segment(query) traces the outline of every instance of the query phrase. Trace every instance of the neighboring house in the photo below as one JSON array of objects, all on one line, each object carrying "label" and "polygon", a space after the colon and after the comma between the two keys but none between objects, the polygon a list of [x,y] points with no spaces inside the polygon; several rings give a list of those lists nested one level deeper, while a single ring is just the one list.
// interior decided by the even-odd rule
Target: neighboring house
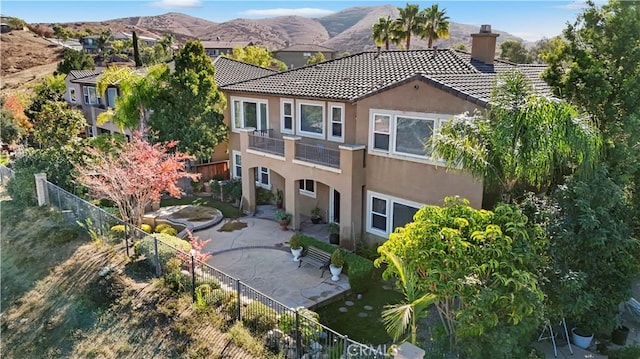
[{"label": "neighboring house", "polygon": [[[103,95],[98,93],[96,84],[105,68],[98,68],[94,70],[73,70],[65,78],[66,87],[65,100],[81,109],[87,121],[86,135],[90,137],[105,133],[122,132],[113,122],[97,125],[97,116],[110,108],[114,108],[119,92],[117,86],[109,86]],[[231,84],[272,74],[274,71],[224,57],[218,57],[212,61],[216,69],[215,78],[219,86]],[[228,161],[228,146],[225,142],[214,149],[214,156],[210,162]],[[170,64],[171,69],[174,64]]]},{"label": "neighboring house", "polygon": [[446,196],[457,195],[468,199],[473,206],[481,207],[483,188],[482,182],[462,172],[445,168],[442,162],[430,156],[426,143],[448,119],[457,114],[487,107],[497,73],[509,70],[519,70],[532,78],[537,91],[549,95],[549,88],[537,77],[545,67],[515,64],[494,60],[497,34],[484,27],[484,32],[473,36],[472,54],[450,50],[429,50],[365,52],[318,64],[221,87],[229,102],[225,115],[230,122],[231,173],[233,177],[242,178],[243,208],[253,211],[256,207],[256,186],[274,191],[283,190],[286,211],[293,213],[292,228],[300,229],[301,216],[308,216],[316,205],[322,209],[324,221],[340,223],[341,246],[353,248],[356,237],[372,241],[386,240],[394,228],[405,225],[422,205],[441,205]]},{"label": "neighboring house", "polygon": [[[150,47],[154,46],[158,41],[158,39],[150,37],[137,35],[138,41],[141,41],[145,46]],[[133,36],[133,34],[132,33],[120,32],[116,32],[114,35],[114,40],[126,41],[127,40],[132,40]]]},{"label": "neighboring house", "polygon": [[79,37],[79,41],[82,46],[82,50],[87,53],[92,54],[97,54],[99,51],[97,44],[99,37],[98,35],[87,35],[89,36],[84,36],[80,38]]},{"label": "neighboring house", "polygon": [[337,52],[333,49],[319,45],[311,44],[296,44],[273,52],[273,56],[287,65],[289,69],[292,69],[306,66],[307,62],[310,57],[315,55],[319,52],[323,54],[326,60],[331,60],[337,58]]},{"label": "neighboring house", "polygon": [[227,54],[231,54],[234,48],[239,47],[245,48],[245,47],[254,45],[254,43],[250,41],[226,41],[218,39],[211,41],[201,41],[206,53],[211,57],[215,57],[221,55]]},{"label": "neighboring house", "polygon": [[87,121],[86,136],[91,137],[106,133],[122,132],[114,123],[110,122],[98,125],[97,120],[98,115],[104,112],[109,108],[114,108],[116,100],[118,96],[118,88],[114,86],[110,86],[103,94],[98,93],[96,85],[99,77],[105,69],[103,68],[97,68],[94,70],[73,70],[66,76],[65,81],[66,87],[65,100],[69,103],[78,107],[83,113]]}]

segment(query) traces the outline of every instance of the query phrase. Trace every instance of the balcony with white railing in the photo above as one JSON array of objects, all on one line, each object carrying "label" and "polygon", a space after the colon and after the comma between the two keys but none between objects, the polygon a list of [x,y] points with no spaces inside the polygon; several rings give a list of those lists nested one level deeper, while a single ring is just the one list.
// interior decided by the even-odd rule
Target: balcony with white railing
[{"label": "balcony with white railing", "polygon": [[[352,145],[346,144],[340,145],[336,148],[328,147],[334,144],[329,142],[325,143],[304,143],[302,137],[290,136],[285,136],[282,138],[274,138],[271,130],[255,130],[251,128],[242,130],[241,135],[241,150],[246,151],[251,154],[277,159],[288,163],[321,169],[328,171],[339,173],[348,168],[350,173],[354,167],[359,168],[364,168],[363,160],[355,160],[354,155],[359,158],[363,157],[364,145]],[[355,152],[360,152],[356,156]]]}]

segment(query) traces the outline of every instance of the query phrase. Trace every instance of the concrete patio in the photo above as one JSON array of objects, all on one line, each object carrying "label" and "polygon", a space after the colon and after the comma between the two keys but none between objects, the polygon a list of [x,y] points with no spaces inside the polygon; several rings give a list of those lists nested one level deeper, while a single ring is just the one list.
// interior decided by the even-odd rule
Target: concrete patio
[{"label": "concrete patio", "polygon": [[230,232],[219,232],[218,230],[225,222],[196,233],[203,240],[212,239],[203,249],[213,255],[207,263],[233,277],[240,279],[244,283],[290,307],[300,307],[313,308],[324,302],[329,301],[334,297],[344,295],[350,288],[347,277],[343,274],[338,282],[333,282],[328,270],[321,279],[321,270],[305,263],[298,269],[298,262],[294,262],[287,243],[294,232],[289,230],[283,232],[274,220],[270,220],[253,217],[244,217],[239,220],[246,223],[248,227]]}]

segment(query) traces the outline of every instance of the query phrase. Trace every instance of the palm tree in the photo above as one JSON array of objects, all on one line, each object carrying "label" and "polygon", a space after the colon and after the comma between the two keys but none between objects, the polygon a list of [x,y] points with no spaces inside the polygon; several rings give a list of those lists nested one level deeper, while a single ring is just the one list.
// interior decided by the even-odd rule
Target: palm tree
[{"label": "palm tree", "polygon": [[434,4],[429,8],[425,9],[420,12],[420,17],[424,19],[419,33],[422,38],[428,38],[428,48],[432,48],[433,41],[441,38],[445,39],[449,37],[449,17],[445,15],[446,9],[440,10],[439,11],[438,4]]},{"label": "palm tree", "polygon": [[383,44],[385,45],[385,50],[389,51],[390,42],[394,41],[393,33],[394,25],[394,20],[392,20],[390,16],[385,17],[387,18],[381,17],[379,18],[377,23],[372,26],[372,30],[373,32],[372,37],[377,45],[379,46]]},{"label": "palm tree", "polygon": [[446,123],[433,140],[434,157],[443,159],[450,168],[460,168],[484,181],[486,190],[502,195],[503,202],[510,203],[514,198],[514,189],[518,185],[539,190],[555,183],[570,169],[586,176],[592,172],[601,154],[601,136],[590,118],[582,116],[568,103],[531,95],[531,86],[528,79],[518,71],[504,74],[499,80],[492,96],[492,108],[486,113],[477,113],[473,116],[460,116]]},{"label": "palm tree", "polygon": [[399,17],[394,20],[394,28],[392,32],[394,38],[395,36],[399,41],[406,40],[406,50],[410,50],[411,40],[412,34],[418,34],[420,29],[421,19],[419,11],[419,6],[416,4],[406,4],[406,8],[398,8],[399,13]]},{"label": "palm tree", "polygon": [[387,332],[397,341],[406,332],[409,327],[411,332],[410,340],[412,344],[416,344],[417,340],[417,320],[427,315],[427,310],[436,298],[435,295],[422,292],[418,287],[418,278],[416,272],[406,268],[406,264],[398,257],[393,253],[382,247],[378,251],[390,261],[389,264],[394,266],[404,295],[404,299],[401,303],[385,306],[382,316]]},{"label": "palm tree", "polygon": [[119,67],[113,66],[104,71],[97,83],[97,89],[100,94],[104,94],[108,86],[117,86],[119,95],[116,101],[116,108],[102,113],[98,116],[98,123],[104,123],[112,120],[117,125],[122,129],[128,129],[133,130],[137,128],[144,134],[145,129],[150,106],[152,105],[168,71],[166,64],[151,66],[144,75],[141,73],[128,67]]}]

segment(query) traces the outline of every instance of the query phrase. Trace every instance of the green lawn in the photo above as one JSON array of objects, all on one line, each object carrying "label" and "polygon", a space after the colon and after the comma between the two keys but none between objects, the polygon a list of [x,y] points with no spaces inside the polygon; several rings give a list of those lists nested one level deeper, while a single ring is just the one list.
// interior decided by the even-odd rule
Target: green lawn
[{"label": "green lawn", "polygon": [[165,199],[161,200],[160,205],[162,207],[176,205],[182,205],[189,204],[198,205],[216,208],[221,211],[225,218],[239,218],[245,215],[237,208],[233,206],[229,203],[212,200],[214,198],[193,197],[183,197],[181,198],[175,198]]},{"label": "green lawn", "polygon": [[[342,300],[321,308],[317,310],[321,323],[342,334],[348,335],[352,339],[362,343],[376,345],[391,342],[392,338],[388,335],[381,320],[381,313],[385,305],[399,302],[402,298],[402,294],[396,290],[383,288],[384,282],[382,282],[380,269],[375,271],[374,278],[377,278],[376,282],[371,284],[368,290],[363,295],[362,299],[358,300],[354,294]],[[341,306],[348,309],[348,313],[343,313],[338,310]],[[353,306],[344,305],[346,300],[354,302]],[[363,308],[366,305],[373,307],[373,310],[368,311]],[[366,312],[368,316],[363,318],[357,314]],[[392,285],[387,283],[387,286]]]}]

